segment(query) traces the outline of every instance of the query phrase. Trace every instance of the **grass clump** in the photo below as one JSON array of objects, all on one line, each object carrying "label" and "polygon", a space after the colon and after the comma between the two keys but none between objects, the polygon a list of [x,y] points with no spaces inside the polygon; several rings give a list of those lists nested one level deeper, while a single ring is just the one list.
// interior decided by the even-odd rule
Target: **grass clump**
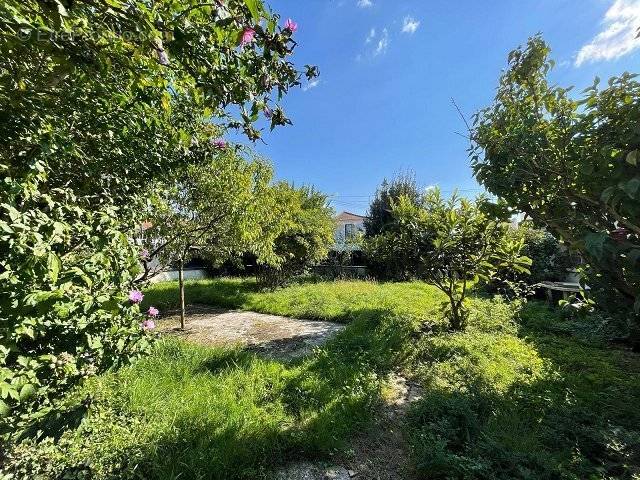
[{"label": "grass clump", "polygon": [[586,343],[579,337],[547,331],[549,320],[532,319],[537,315],[554,316],[559,323],[563,321],[559,315],[536,303],[527,305],[522,312],[522,324],[503,317],[502,328],[495,328],[503,303],[498,302],[491,320],[482,319],[462,333],[445,334],[422,340],[419,346],[417,373],[425,389],[424,398],[412,408],[410,419],[410,441],[418,474],[426,478],[451,479],[607,478],[638,478],[640,467],[640,358],[628,352],[597,344]]}]

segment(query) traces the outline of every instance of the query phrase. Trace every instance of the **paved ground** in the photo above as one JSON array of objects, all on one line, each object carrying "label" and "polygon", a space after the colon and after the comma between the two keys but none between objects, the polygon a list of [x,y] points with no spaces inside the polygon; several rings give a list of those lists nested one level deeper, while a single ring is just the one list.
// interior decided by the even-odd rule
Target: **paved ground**
[{"label": "paved ground", "polygon": [[304,320],[252,312],[220,310],[205,306],[191,306],[187,309],[186,326],[185,331],[179,330],[179,317],[176,313],[160,321],[159,326],[160,331],[167,332],[197,343],[214,346],[239,344],[269,356],[278,358],[302,356],[310,352],[312,348],[319,345],[344,328],[344,325],[329,322]]}]

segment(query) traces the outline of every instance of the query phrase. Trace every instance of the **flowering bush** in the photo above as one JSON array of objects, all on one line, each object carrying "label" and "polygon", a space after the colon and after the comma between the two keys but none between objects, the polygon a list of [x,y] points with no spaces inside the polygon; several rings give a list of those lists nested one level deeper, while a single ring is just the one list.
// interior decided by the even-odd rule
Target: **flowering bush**
[{"label": "flowering bush", "polygon": [[127,298],[123,293],[131,283],[138,269],[138,255],[124,234],[115,208],[82,209],[75,203],[77,199],[69,190],[57,189],[44,193],[40,189],[48,175],[42,169],[21,180],[5,177],[4,184],[7,188],[0,195],[0,371],[0,433],[24,425],[30,414],[37,411],[42,415],[52,408],[56,397],[81,379],[111,367],[126,363],[147,351],[150,345],[149,327],[140,327],[145,318],[138,309],[143,293],[133,289]]},{"label": "flowering bush", "polygon": [[[131,291],[140,260],[149,253],[135,250],[129,240],[146,198],[179,170],[193,163],[188,153],[199,141],[196,134],[202,124],[240,130],[253,141],[261,135],[254,125],[262,111],[270,110],[270,128],[291,123],[277,103],[289,89],[300,84],[301,74],[287,58],[294,51],[293,29],[278,26],[279,17],[268,11],[259,0],[231,0],[199,3],[188,0],[158,2],[150,9],[148,0],[66,1],[8,0],[0,2],[0,22],[3,26],[3,39],[0,45],[0,294],[0,427],[3,432],[23,425],[35,411],[39,416],[54,405],[56,396],[84,377],[135,358],[147,349],[157,310],[140,314],[141,291]],[[217,142],[218,151],[227,149],[225,141]],[[318,72],[309,66],[307,76],[311,78]]]}]

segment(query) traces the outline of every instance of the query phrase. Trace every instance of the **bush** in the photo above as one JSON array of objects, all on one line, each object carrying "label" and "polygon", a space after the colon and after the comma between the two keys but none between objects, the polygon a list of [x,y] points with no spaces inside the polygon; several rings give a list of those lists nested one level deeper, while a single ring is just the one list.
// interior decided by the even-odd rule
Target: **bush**
[{"label": "bush", "polygon": [[437,188],[426,193],[422,206],[417,206],[407,197],[402,196],[392,208],[393,222],[385,233],[369,239],[367,248],[371,254],[388,263],[395,261],[406,267],[411,275],[434,285],[448,297],[442,306],[453,330],[464,329],[468,313],[467,296],[474,281],[481,279],[487,282],[502,271],[526,272],[530,260],[520,255],[523,241],[514,241],[507,236],[508,224],[492,217],[486,208],[487,201],[483,197],[471,202],[454,194],[449,200],[443,198]]},{"label": "bush", "polygon": [[334,242],[334,228],[333,211],[327,204],[327,196],[310,187],[295,188],[286,183],[280,183],[273,187],[274,209],[278,212],[270,226],[264,226],[267,231],[270,227],[277,230],[273,244],[273,258],[258,259],[260,265],[257,271],[258,281],[263,285],[271,288],[283,285],[295,276],[303,274],[311,266],[326,258],[330,247]]},{"label": "bush", "polygon": [[376,278],[382,280],[403,281],[411,279],[411,269],[410,260],[401,257],[391,258],[387,256],[379,256],[373,239],[393,229],[394,221],[392,211],[393,205],[398,203],[400,197],[404,197],[414,205],[422,205],[424,193],[418,187],[414,172],[399,173],[390,181],[384,180],[377,190],[374,198],[371,202],[364,222],[366,243],[364,243],[365,259],[370,272]]},{"label": "bush", "polygon": [[518,272],[504,269],[497,274],[497,281],[489,282],[488,287],[490,292],[500,291],[510,295],[520,285],[532,286],[543,281],[565,281],[570,272],[570,268],[578,266],[576,260],[567,247],[559,242],[555,237],[543,229],[536,228],[529,222],[523,222],[517,228],[512,228],[506,233],[514,241],[523,243],[521,254],[532,260],[527,272]]},{"label": "bush", "polygon": [[130,304],[123,293],[129,288],[138,268],[138,255],[122,231],[116,208],[81,208],[69,190],[55,189],[44,194],[40,190],[48,175],[43,166],[40,171],[23,179],[6,177],[0,199],[3,218],[0,225],[0,433],[25,425],[30,413],[40,410],[40,416],[53,408],[55,398],[82,379],[111,367],[124,364],[148,350],[149,339],[140,325],[144,318],[136,304]]}]

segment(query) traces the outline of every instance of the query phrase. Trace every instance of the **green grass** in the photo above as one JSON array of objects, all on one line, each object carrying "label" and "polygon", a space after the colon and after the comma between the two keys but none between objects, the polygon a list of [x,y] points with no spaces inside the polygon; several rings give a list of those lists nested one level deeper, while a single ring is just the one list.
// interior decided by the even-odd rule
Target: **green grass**
[{"label": "green grass", "polygon": [[[381,283],[362,281],[310,282],[301,282],[273,291],[261,290],[253,279],[216,279],[214,280],[190,281],[185,282],[185,300],[187,304],[203,304],[226,308],[246,310],[309,319],[329,320],[339,322],[347,322],[359,317],[362,312],[375,311],[416,319],[439,321],[438,307],[443,295],[434,287],[420,282],[394,283]],[[143,308],[153,305],[164,311],[179,307],[178,282],[164,282],[152,285],[146,289]]]},{"label": "green grass", "polygon": [[[419,359],[417,373],[425,388],[425,398],[413,407],[410,417],[410,439],[419,475],[434,479],[457,478],[632,479],[640,477],[640,356],[591,341],[579,341],[591,322],[587,319],[572,326],[580,336],[571,335],[567,322],[543,305],[533,303],[524,308],[519,324],[505,321],[502,329],[489,328],[485,325],[476,325],[461,333],[446,334],[422,340],[417,348]],[[549,333],[560,325],[563,334]],[[591,324],[592,332],[599,326]]]},{"label": "green grass", "polygon": [[[449,333],[440,328],[420,329],[423,320],[440,327],[445,323],[436,311],[443,297],[433,288],[419,283],[379,284],[368,282],[302,283],[272,292],[261,292],[252,281],[222,280],[188,283],[187,298],[192,302],[349,323],[343,332],[308,357],[291,362],[267,360],[239,349],[212,349],[170,340],[160,341],[154,354],[130,367],[96,378],[66,398],[64,414],[47,418],[34,427],[55,440],[27,440],[12,449],[11,460],[16,478],[167,479],[265,478],[278,466],[297,459],[331,458],[331,452],[347,446],[350,438],[370,425],[379,403],[386,373],[402,368],[423,385],[424,397],[411,408],[404,430],[417,479],[638,479],[640,469],[640,356],[606,345],[598,317],[567,320],[542,304],[530,303],[516,319],[517,305],[475,298],[466,332]],[[175,305],[176,284],[159,284],[146,291],[145,301],[166,309]]]}]

